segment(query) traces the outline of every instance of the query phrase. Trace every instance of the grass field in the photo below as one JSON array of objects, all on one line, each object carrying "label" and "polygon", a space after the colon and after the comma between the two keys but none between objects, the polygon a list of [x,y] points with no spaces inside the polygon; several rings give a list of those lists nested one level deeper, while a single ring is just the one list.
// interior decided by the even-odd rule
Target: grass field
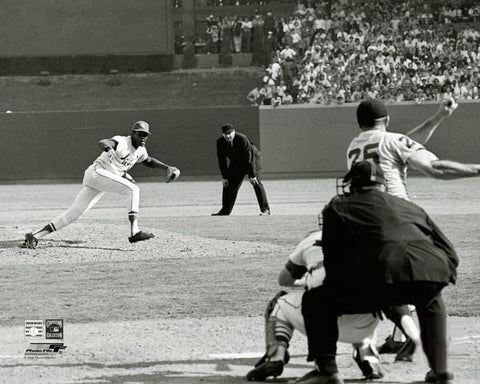
[{"label": "grass field", "polygon": [[[260,218],[253,191],[248,183],[242,187],[236,207],[230,217],[210,217],[219,208],[221,185],[219,181],[180,181],[176,183],[141,183],[141,227],[154,232],[158,236],[150,242],[129,245],[125,201],[121,196],[108,195],[93,209],[78,221],[41,242],[36,251],[17,248],[25,232],[42,226],[71,203],[80,185],[74,184],[50,185],[0,185],[1,228],[0,247],[0,287],[2,307],[0,314],[0,336],[3,342],[0,364],[0,383],[240,383],[258,356],[263,353],[263,313],[266,302],[278,289],[276,278],[290,251],[307,232],[316,227],[316,215],[335,192],[335,181],[331,179],[267,180],[265,184],[273,215]],[[476,193],[480,186],[478,179],[443,182],[421,178],[411,178],[410,183],[411,198],[429,212],[455,245],[461,259],[457,286],[446,288],[445,295],[451,321],[451,367],[461,383],[478,383],[480,379],[480,294],[478,251],[479,247],[480,207]],[[24,320],[52,318],[64,318],[66,350],[62,357],[46,360],[25,360]],[[391,355],[382,355],[388,375],[380,383],[420,383],[426,370],[420,359],[413,363],[393,363]],[[278,381],[302,375],[312,367],[305,362],[306,340],[299,335],[291,342],[292,362]],[[350,357],[350,347],[342,345],[339,350],[339,361],[347,383],[359,383],[361,375]],[[383,321],[379,330],[379,344],[391,330],[391,326]]]},{"label": "grass field", "polygon": [[50,85],[46,86],[39,85],[41,77],[0,77],[0,86],[7,97],[0,100],[0,111],[10,110],[15,112],[28,111],[100,110],[117,109],[140,109],[176,107],[250,105],[246,97],[248,92],[261,82],[263,69],[255,67],[249,68],[235,68],[208,70],[182,70],[165,73],[135,74],[118,74],[119,86],[107,85],[110,75],[81,75],[49,76]]}]

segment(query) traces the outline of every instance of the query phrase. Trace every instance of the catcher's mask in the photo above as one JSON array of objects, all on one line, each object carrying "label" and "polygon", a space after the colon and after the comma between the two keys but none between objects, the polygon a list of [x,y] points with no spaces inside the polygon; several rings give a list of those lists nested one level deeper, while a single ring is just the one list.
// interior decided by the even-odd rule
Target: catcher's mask
[{"label": "catcher's mask", "polygon": [[377,171],[377,166],[372,162],[365,160],[352,164],[349,172],[343,178],[337,178],[336,183],[336,187],[337,195],[349,195],[353,194],[355,189],[368,189],[373,186],[384,185],[384,179]]}]

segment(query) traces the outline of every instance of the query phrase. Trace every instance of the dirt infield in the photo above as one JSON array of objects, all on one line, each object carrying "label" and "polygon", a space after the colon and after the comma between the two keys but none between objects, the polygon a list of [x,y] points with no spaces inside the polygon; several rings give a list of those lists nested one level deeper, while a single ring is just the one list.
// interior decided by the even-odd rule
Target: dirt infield
[{"label": "dirt infield", "polygon": [[[236,383],[245,381],[245,375],[263,351],[263,311],[267,300],[277,292],[276,277],[288,254],[302,237],[316,226],[316,215],[335,192],[335,180],[267,180],[265,184],[272,208],[273,216],[259,217],[253,191],[248,183],[242,187],[237,205],[231,217],[210,217],[220,206],[220,182],[141,183],[141,227],[152,231],[158,236],[149,242],[129,245],[125,201],[119,196],[105,196],[100,203],[77,222],[41,242],[37,250],[19,249],[18,245],[25,232],[41,226],[69,205],[78,191],[79,185],[0,185],[1,230],[0,249],[2,310],[0,314],[0,337],[4,344],[0,356],[0,383]],[[458,383],[480,383],[480,294],[478,251],[479,247],[480,207],[472,192],[479,189],[479,180],[443,182],[417,178],[410,181],[413,199],[427,210],[452,240],[461,258],[458,286],[447,288],[445,298],[449,309],[451,338],[450,365]],[[24,354],[28,345],[24,337],[24,320],[58,318],[65,321],[65,350],[52,359],[25,359]],[[427,369],[420,354],[414,363],[393,363],[393,355],[382,355],[387,375],[379,383],[421,383]],[[295,335],[291,348],[293,359],[277,382],[300,376],[312,368],[305,360],[306,344],[303,336]],[[361,374],[351,358],[351,346],[339,345],[339,361],[346,383],[361,383]],[[391,324],[382,321],[377,342],[382,342],[391,329]]]}]

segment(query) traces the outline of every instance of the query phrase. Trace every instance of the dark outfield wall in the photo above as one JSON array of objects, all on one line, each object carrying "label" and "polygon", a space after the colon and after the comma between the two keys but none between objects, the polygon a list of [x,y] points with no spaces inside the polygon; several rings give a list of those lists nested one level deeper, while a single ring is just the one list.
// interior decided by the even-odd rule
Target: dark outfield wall
[{"label": "dark outfield wall", "polygon": [[[335,107],[308,107],[298,106],[278,108],[233,107],[225,108],[180,109],[62,112],[0,114],[0,150],[2,157],[0,164],[0,181],[9,182],[56,179],[78,180],[82,177],[84,169],[98,156],[97,141],[118,134],[128,134],[131,125],[135,120],[144,119],[151,123],[153,133],[148,144],[149,153],[163,161],[179,166],[185,176],[205,176],[218,175],[215,142],[220,135],[220,126],[226,122],[230,122],[260,145],[263,155],[263,170],[267,177],[340,176],[345,172],[345,151],[350,141],[359,131],[355,122],[355,105]],[[444,122],[429,142],[428,147],[440,157],[462,161],[480,163],[480,103],[461,103],[454,115]],[[387,106],[391,117],[390,131],[406,132],[436,112],[438,103]],[[151,177],[159,175],[158,171],[137,165],[131,172],[135,177]]]},{"label": "dark outfield wall", "polygon": [[[258,109],[253,107],[231,108],[181,109],[102,111],[26,113],[0,113],[0,127],[2,160],[0,164],[0,181],[19,182],[23,180],[58,179],[81,179],[84,170],[99,154],[97,144],[100,139],[109,138],[117,134],[129,135],[132,123],[137,120],[147,120],[151,125],[152,134],[147,146],[149,153],[160,160],[179,167],[185,175],[218,175],[216,155],[216,139],[221,136],[221,125],[227,122],[234,124],[238,130],[247,134],[253,140],[258,142]],[[131,172],[134,177],[142,177],[163,175],[160,171],[137,165]]]},{"label": "dark outfield wall", "polygon": [[172,2],[164,0],[21,0],[1,0],[0,5],[0,13],[2,21],[0,25],[0,48],[1,56],[43,56],[129,54],[173,53],[173,41]]},{"label": "dark outfield wall", "polygon": [[[323,175],[343,175],[346,164],[345,152],[351,139],[359,133],[355,118],[356,105],[327,107],[319,106],[297,106],[277,108],[261,108],[260,113],[260,141],[263,155],[264,172],[272,176],[294,175],[298,176]],[[480,163],[480,103],[464,101],[450,118],[442,123],[426,146],[440,157],[459,161]],[[389,130],[404,133],[422,122],[437,111],[439,103],[426,103],[422,104],[406,104],[387,107],[391,118]]]}]

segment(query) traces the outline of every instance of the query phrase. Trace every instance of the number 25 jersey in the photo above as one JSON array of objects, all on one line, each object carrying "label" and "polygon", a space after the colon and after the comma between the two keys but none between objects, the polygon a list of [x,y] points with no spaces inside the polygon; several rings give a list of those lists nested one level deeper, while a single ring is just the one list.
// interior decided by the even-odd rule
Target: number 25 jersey
[{"label": "number 25 jersey", "polygon": [[403,134],[377,130],[371,130],[367,131],[362,131],[350,144],[347,151],[347,163],[349,170],[354,162],[365,160],[373,161],[376,166],[377,177],[385,181],[387,192],[392,195],[409,200],[406,187],[407,169],[407,164],[408,160],[414,152],[425,149],[422,145]]}]

